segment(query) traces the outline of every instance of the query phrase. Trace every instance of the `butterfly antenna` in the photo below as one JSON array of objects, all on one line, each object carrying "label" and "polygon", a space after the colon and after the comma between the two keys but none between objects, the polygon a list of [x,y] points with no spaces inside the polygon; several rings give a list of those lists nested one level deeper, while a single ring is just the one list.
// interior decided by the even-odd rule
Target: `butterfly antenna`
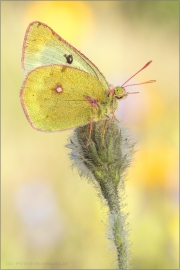
[{"label": "butterfly antenna", "polygon": [[128,94],[136,94],[140,92],[138,92],[125,92]]},{"label": "butterfly antenna", "polygon": [[[146,64],[145,66],[144,66],[137,72],[126,81],[121,87],[124,87],[122,86],[126,87],[125,84],[136,75],[148,66],[152,63],[152,60],[147,63]],[[155,81],[150,81],[153,82]],[[148,81],[147,83],[149,83]]]},{"label": "butterfly antenna", "polygon": [[157,81],[155,80],[150,80],[148,81],[136,84],[134,84],[126,85],[125,87],[139,85],[144,84],[153,83]]}]

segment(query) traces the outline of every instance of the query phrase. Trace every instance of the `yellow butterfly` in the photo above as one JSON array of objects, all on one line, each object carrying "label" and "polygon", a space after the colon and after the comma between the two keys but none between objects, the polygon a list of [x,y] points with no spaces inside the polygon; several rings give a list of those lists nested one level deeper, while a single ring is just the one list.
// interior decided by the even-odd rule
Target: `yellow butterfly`
[{"label": "yellow butterfly", "polygon": [[[35,21],[30,24],[27,29],[24,40],[22,58],[22,66],[26,77],[20,93],[20,100],[26,116],[32,127],[38,130],[51,132],[64,130],[85,125],[90,123],[89,139],[87,145],[89,144],[92,127],[92,122],[104,119],[109,119],[104,129],[105,130],[108,124],[113,117],[118,104],[118,100],[127,97],[128,94],[133,94],[126,91],[125,87],[130,86],[125,84],[134,76],[149,65],[153,61],[150,61],[142,68],[130,78],[120,87],[109,87],[109,86],[104,76],[92,62],[80,52],[54,32],[50,27],[43,23]],[[151,80],[143,83],[151,83],[155,80]]]}]

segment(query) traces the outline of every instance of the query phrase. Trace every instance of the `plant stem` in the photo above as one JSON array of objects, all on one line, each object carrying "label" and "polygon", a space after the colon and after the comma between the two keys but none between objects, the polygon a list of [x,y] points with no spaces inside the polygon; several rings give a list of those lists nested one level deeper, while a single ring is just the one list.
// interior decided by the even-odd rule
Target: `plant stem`
[{"label": "plant stem", "polygon": [[117,253],[117,258],[119,269],[129,269],[129,248],[127,239],[128,235],[127,231],[126,216],[123,209],[125,205],[124,203],[125,187],[124,173],[129,166],[133,152],[134,145],[130,144],[128,139],[126,131],[116,120],[110,123],[105,133],[105,149],[102,144],[103,138],[103,129],[105,125],[105,121],[93,123],[93,128],[91,136],[91,141],[87,149],[86,145],[89,134],[89,125],[82,127],[78,127],[75,132],[68,147],[72,149],[71,156],[73,163],[78,169],[80,175],[86,177],[93,182],[99,193],[108,206],[109,210],[109,233],[111,241],[114,243]]}]

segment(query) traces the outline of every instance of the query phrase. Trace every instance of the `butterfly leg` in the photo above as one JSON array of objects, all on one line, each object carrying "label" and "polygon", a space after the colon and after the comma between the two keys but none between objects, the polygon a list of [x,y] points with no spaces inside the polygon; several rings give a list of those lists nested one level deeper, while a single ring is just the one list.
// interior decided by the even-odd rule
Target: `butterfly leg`
[{"label": "butterfly leg", "polygon": [[92,127],[92,119],[96,116],[91,116],[90,119],[90,126],[88,140],[86,146],[87,149],[88,147],[88,146],[90,142],[93,125]]},{"label": "butterfly leg", "polygon": [[108,122],[107,120],[106,124],[103,129],[103,135],[102,142],[103,148],[105,148],[104,139],[106,130],[108,126],[115,116],[114,117],[114,112],[110,118],[109,116]]}]

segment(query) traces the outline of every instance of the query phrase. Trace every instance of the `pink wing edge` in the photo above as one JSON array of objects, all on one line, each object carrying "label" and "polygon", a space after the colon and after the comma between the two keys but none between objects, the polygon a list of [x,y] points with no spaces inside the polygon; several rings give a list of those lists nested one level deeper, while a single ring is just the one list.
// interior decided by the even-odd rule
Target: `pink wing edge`
[{"label": "pink wing edge", "polygon": [[[56,66],[62,66],[62,65],[54,64],[52,65],[47,65],[38,67],[30,71],[26,77],[21,88],[20,93],[20,101],[26,117],[31,126],[36,130],[43,132],[50,133],[55,132],[59,132],[73,129],[78,127],[80,126],[73,126],[75,127],[59,130],[55,130],[51,131],[38,129],[33,123],[30,118],[27,110],[26,109],[23,98],[23,91],[26,84],[28,78],[31,73],[38,69],[45,68],[43,67]],[[77,68],[66,66],[63,65],[64,68],[65,67],[73,69],[77,69]],[[81,72],[87,73],[85,71],[81,70]],[[91,121],[87,122],[87,125],[89,122]],[[84,125],[86,125],[85,123]]]},{"label": "pink wing edge", "polygon": [[47,28],[50,29],[50,30],[53,34],[54,35],[60,40],[66,44],[74,50],[81,56],[89,61],[91,65],[95,67],[103,77],[107,84],[108,86],[108,84],[104,76],[94,64],[83,54],[75,48],[65,40],[57,34],[54,30],[44,23],[38,21],[34,21],[32,22],[31,22],[27,28],[24,39],[22,51],[22,57],[21,61],[23,70],[25,71],[24,63],[25,53],[26,43],[28,35],[30,29],[33,24],[37,24],[37,23],[42,25]]}]

